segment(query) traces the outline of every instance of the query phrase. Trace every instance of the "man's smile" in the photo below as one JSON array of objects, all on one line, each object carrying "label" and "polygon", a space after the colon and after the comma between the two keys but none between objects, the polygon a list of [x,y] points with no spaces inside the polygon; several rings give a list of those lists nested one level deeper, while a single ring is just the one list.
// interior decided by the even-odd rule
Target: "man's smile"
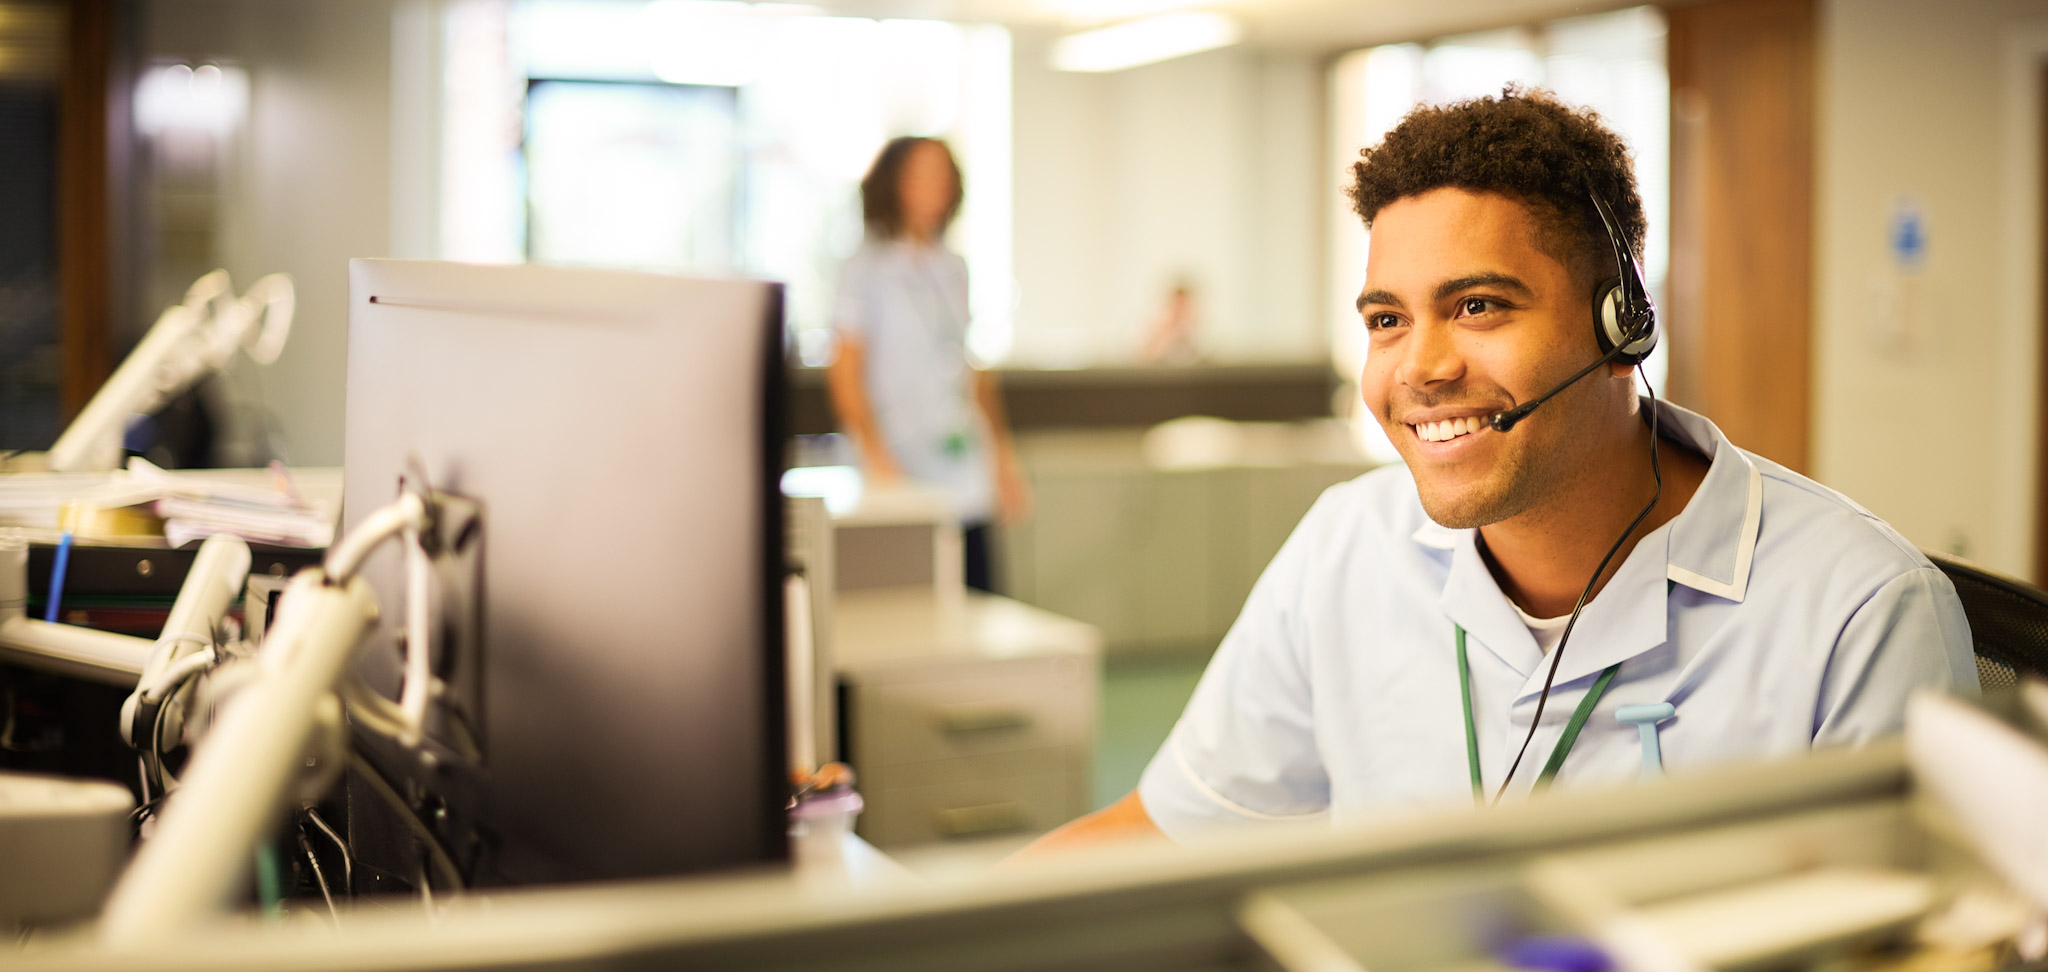
[{"label": "man's smile", "polygon": [[1466,417],[1410,425],[1418,437],[1425,441],[1436,442],[1446,441],[1476,432],[1485,426],[1484,420],[1478,417]]},{"label": "man's smile", "polygon": [[1464,406],[1460,407],[1439,407],[1417,410],[1404,415],[1400,421],[1419,441],[1430,443],[1450,442],[1489,429],[1488,418],[1498,409]]}]

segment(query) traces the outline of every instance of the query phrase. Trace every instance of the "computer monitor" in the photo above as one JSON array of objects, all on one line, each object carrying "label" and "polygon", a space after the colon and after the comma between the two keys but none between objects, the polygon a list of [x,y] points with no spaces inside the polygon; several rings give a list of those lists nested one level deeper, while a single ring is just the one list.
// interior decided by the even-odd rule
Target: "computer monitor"
[{"label": "computer monitor", "polygon": [[[417,808],[472,824],[478,883],[528,883],[672,875],[786,858],[780,467],[784,463],[780,285],[584,269],[384,260],[351,261],[345,444],[345,531],[397,497],[401,475],[416,467],[431,485],[482,504],[480,767],[387,751],[375,760]],[[380,691],[396,691],[404,583],[400,552],[389,545],[364,568],[384,609],[380,632],[361,652],[359,670]],[[358,822],[351,796],[352,843],[373,864],[379,827]]]}]

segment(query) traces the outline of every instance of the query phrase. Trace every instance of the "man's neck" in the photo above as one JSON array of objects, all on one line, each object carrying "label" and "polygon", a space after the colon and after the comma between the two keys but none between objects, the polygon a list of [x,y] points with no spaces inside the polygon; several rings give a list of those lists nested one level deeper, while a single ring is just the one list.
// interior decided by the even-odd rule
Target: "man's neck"
[{"label": "man's neck", "polygon": [[[1649,455],[1650,431],[1638,422],[1631,433],[1619,436],[1589,467],[1611,472],[1579,477],[1551,503],[1480,529],[1481,548],[1500,588],[1524,611],[1537,618],[1553,618],[1569,613],[1615,540],[1657,492]],[[1617,549],[1591,592],[1596,595],[1619,569],[1641,538],[1681,513],[1703,480],[1710,463],[1691,449],[1666,438],[1659,443],[1663,487],[1656,506]]]}]

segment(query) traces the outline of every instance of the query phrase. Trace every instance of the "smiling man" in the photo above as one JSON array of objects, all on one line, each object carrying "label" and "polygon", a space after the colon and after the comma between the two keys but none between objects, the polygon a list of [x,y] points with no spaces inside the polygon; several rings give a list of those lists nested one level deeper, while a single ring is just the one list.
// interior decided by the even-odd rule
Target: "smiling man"
[{"label": "smiling man", "polygon": [[[1657,773],[1867,741],[1900,729],[1907,695],[1921,687],[1974,692],[1978,686],[1967,626],[1949,581],[1894,530],[1839,494],[1733,444],[1705,417],[1638,395],[1633,363],[1655,343],[1655,319],[1636,270],[1645,223],[1625,145],[1592,114],[1513,88],[1497,97],[1417,110],[1354,165],[1350,198],[1373,236],[1358,310],[1371,342],[1360,383],[1364,403],[1406,460],[1327,491],[1261,577],[1178,723],[1130,796],[1043,839],[1039,849],[1158,831],[1183,842],[1216,827],[1357,818],[1391,809],[1521,799],[1538,786],[1619,784]],[[1651,725],[1656,765],[1646,755],[1637,724]]]}]

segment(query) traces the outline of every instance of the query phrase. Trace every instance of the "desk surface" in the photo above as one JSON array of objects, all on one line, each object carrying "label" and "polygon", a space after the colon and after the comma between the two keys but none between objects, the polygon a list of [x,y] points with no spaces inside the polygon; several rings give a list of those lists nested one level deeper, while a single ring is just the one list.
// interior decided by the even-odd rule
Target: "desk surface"
[{"label": "desk surface", "polygon": [[956,596],[938,596],[927,586],[849,591],[837,597],[833,615],[833,649],[837,668],[849,673],[941,659],[994,659],[1049,656],[1093,657],[1100,652],[1101,635],[1093,626],[1010,599],[967,589]]},{"label": "desk surface", "polygon": [[[1265,833],[1192,852],[1143,842],[1052,859],[969,880],[917,879],[853,894],[812,889],[781,875],[515,890],[446,901],[437,920],[423,920],[416,910],[359,909],[338,934],[324,922],[269,924],[241,915],[164,947],[120,953],[81,939],[16,954],[0,949],[0,963],[31,970],[150,969],[167,972],[294,968],[307,972],[362,970],[568,969],[624,966],[735,969],[887,968],[912,972],[973,969],[1166,967],[1244,968],[1259,958],[1238,918],[1248,893],[1336,879],[1372,880],[1411,899],[1415,887],[1465,880],[1475,873],[1512,878],[1538,856],[1567,851],[1638,850],[1646,840],[1675,848],[1771,862],[1760,874],[1827,863],[1828,846],[1843,860],[1892,856],[1909,865],[1908,848],[1920,844],[1908,803],[1912,789],[1900,746],[1886,742],[1860,751],[1825,751],[1803,759],[1684,775],[1619,791],[1565,791],[1529,805],[1494,811],[1391,819],[1347,829]],[[1850,841],[1843,825],[1853,822],[1890,840]]]},{"label": "desk surface", "polygon": [[860,837],[842,827],[822,829],[791,838],[792,876],[799,887],[814,891],[848,890],[872,892],[916,882],[914,873]]}]

